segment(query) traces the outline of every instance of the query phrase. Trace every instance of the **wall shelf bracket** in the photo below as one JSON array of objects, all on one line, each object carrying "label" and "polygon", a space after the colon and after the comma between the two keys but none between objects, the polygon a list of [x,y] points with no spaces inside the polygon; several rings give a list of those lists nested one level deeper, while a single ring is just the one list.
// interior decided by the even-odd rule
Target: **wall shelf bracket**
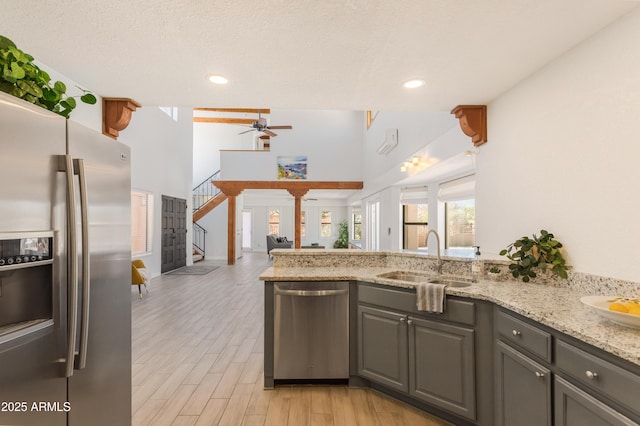
[{"label": "wall shelf bracket", "polygon": [[487,120],[486,105],[459,105],[451,111],[460,122],[460,126],[464,134],[472,138],[472,142],[476,148],[477,147],[487,142]]}]

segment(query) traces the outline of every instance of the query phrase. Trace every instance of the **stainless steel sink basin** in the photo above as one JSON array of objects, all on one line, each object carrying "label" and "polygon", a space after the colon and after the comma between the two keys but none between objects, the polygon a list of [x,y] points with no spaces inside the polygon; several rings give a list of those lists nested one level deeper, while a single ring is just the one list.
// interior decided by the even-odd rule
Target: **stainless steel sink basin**
[{"label": "stainless steel sink basin", "polygon": [[381,274],[377,277],[390,279],[395,280],[407,281],[412,282],[426,282],[430,280],[430,275],[415,273],[399,271],[395,271]]},{"label": "stainless steel sink basin", "polygon": [[472,282],[463,278],[436,278],[434,279],[430,279],[428,282],[436,284],[444,284],[450,287],[458,287],[458,288],[471,286]]},{"label": "stainless steel sink basin", "polygon": [[458,288],[471,286],[472,282],[470,279],[455,277],[438,277],[431,275],[414,272],[396,271],[380,274],[377,277],[388,279],[410,282],[426,282],[440,284],[444,284],[450,287],[458,287]]}]

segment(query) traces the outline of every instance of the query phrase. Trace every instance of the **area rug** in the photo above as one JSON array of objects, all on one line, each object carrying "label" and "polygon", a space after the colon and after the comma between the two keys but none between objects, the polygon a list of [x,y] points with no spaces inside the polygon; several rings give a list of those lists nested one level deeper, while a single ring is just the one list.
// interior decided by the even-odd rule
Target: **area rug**
[{"label": "area rug", "polygon": [[167,275],[204,275],[209,273],[219,268],[219,266],[195,265],[190,265],[192,266],[187,266],[179,268],[175,270],[168,272]]}]

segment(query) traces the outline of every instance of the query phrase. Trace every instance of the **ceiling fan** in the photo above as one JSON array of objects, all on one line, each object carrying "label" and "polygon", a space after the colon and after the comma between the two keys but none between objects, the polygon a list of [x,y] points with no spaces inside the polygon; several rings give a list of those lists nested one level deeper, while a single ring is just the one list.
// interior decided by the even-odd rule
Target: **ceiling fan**
[{"label": "ceiling fan", "polygon": [[267,120],[261,116],[260,110],[258,112],[258,120],[253,122],[250,129],[239,133],[240,134],[244,134],[255,130],[266,134],[272,137],[278,136],[271,130],[275,129],[292,129],[292,125],[276,126],[271,126],[267,124]]}]

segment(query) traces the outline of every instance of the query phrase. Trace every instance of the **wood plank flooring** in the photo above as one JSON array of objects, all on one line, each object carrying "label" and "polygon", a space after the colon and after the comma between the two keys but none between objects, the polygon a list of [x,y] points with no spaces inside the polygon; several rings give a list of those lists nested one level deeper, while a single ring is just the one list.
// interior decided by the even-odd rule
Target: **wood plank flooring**
[{"label": "wood plank flooring", "polygon": [[198,425],[279,425],[301,426],[308,425],[382,425],[441,426],[447,423],[372,390],[350,389],[345,386],[280,386],[273,390],[263,390],[263,283],[257,278],[270,264],[266,253],[246,253],[235,265],[229,266],[211,261],[202,261],[207,264],[221,265],[218,269],[205,275],[163,275],[152,280],[149,293],[139,300],[137,287],[132,287],[133,337],[132,358],[132,425]]}]

